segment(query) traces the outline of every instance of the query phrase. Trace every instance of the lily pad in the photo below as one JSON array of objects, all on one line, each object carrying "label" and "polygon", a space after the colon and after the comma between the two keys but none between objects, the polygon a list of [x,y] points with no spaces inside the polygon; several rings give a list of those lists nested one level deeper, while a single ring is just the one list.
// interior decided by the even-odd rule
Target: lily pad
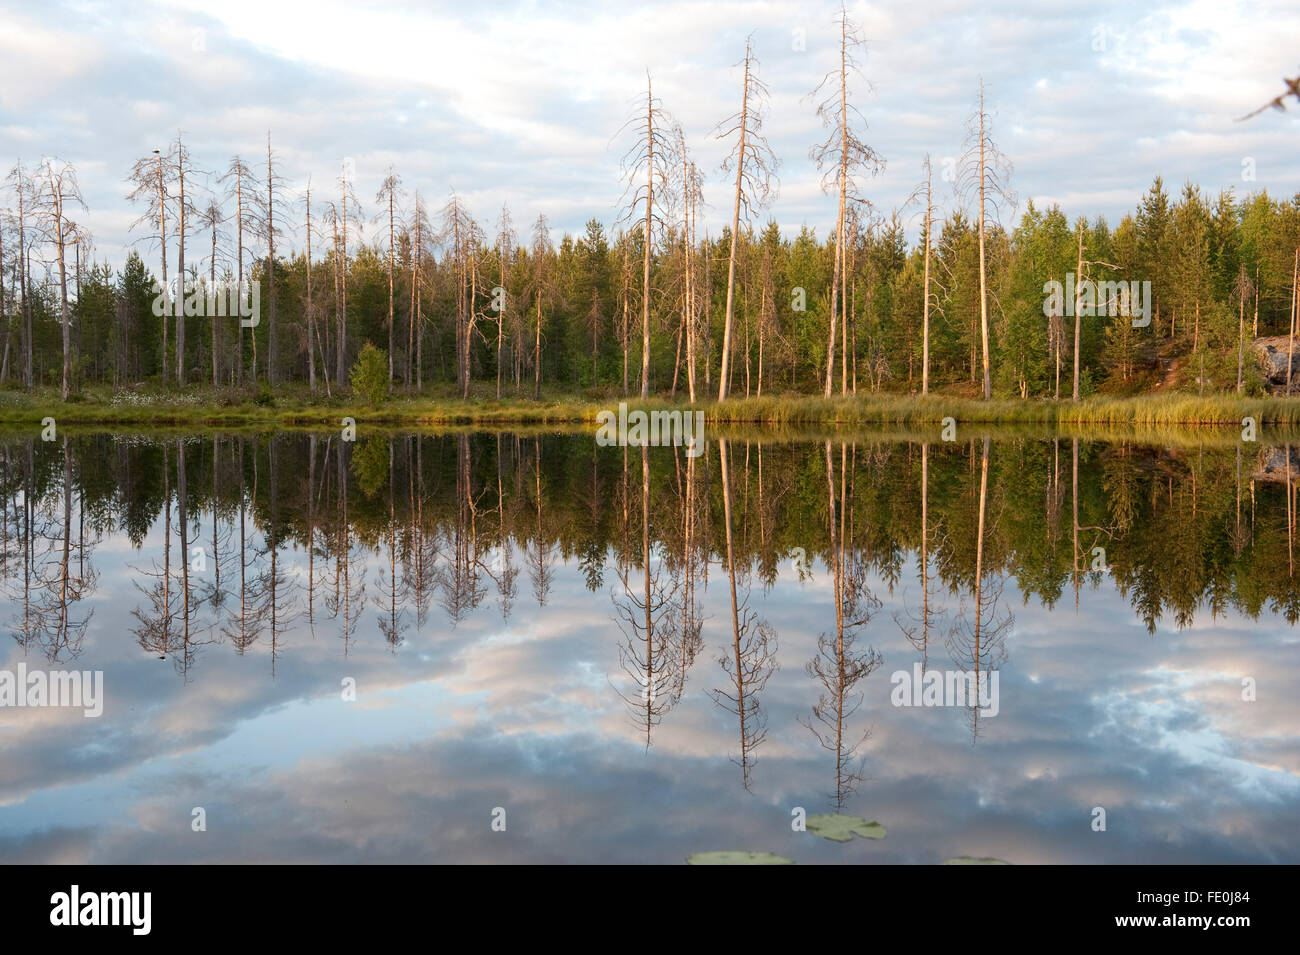
[{"label": "lily pad", "polygon": [[947,860],[941,864],[946,865],[1010,865],[1011,863],[996,858],[988,857],[969,857],[963,856]]},{"label": "lily pad", "polygon": [[775,855],[769,852],[753,852],[730,850],[696,853],[687,858],[687,863],[693,865],[784,865],[795,864],[795,860]]},{"label": "lily pad", "polygon": [[806,829],[824,838],[839,842],[849,842],[855,834],[863,838],[872,839],[883,839],[886,834],[885,828],[875,821],[869,822],[857,817],[835,814],[824,814],[807,817]]}]

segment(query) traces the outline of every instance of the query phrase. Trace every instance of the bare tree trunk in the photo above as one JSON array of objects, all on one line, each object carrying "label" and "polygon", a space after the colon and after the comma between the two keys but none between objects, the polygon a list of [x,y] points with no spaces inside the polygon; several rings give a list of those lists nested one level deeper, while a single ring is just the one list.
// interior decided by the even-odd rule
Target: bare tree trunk
[{"label": "bare tree trunk", "polygon": [[654,112],[650,81],[647,75],[647,177],[643,234],[642,336],[641,387],[640,395],[642,399],[648,398],[650,354],[650,268],[654,187],[654,142]]},{"label": "bare tree trunk", "polygon": [[346,294],[347,262],[347,185],[345,177],[342,199],[343,220],[342,237],[342,255],[339,268],[341,288],[340,308],[337,314],[336,325],[336,356],[335,380],[341,385],[346,375],[346,310],[347,298]]},{"label": "bare tree trunk", "polygon": [[983,383],[983,395],[986,400],[992,399],[988,325],[985,239],[986,235],[985,186],[985,160],[983,88],[981,84],[980,97],[979,203],[980,201],[978,234],[980,281],[980,304]]},{"label": "bare tree trunk", "polygon": [[267,200],[266,219],[268,248],[267,257],[267,281],[269,308],[268,313],[266,374],[268,386],[274,387],[277,382],[277,319],[275,277],[275,248],[274,244],[275,226],[274,213],[275,179],[270,131],[267,135]]},{"label": "bare tree trunk", "polygon": [[1080,398],[1081,317],[1083,276],[1082,271],[1083,265],[1082,253],[1083,249],[1084,223],[1082,217],[1078,224],[1078,245],[1076,271],[1076,290],[1074,306],[1075,315],[1074,340],[1073,379],[1072,402],[1078,402]]},{"label": "bare tree trunk", "polygon": [[[243,260],[243,164],[240,162],[236,177],[236,221],[237,243],[237,294],[242,301],[244,295]],[[237,334],[236,357],[236,378],[241,387],[244,383],[244,366],[243,321],[236,321]]]},{"label": "bare tree trunk", "polygon": [[[170,296],[170,289],[168,282],[166,224],[166,198],[162,156],[159,152],[157,177],[158,189],[162,285],[165,296]],[[168,363],[168,323],[165,311],[162,323],[162,355],[160,366],[164,385],[168,379],[167,367]]]},{"label": "bare tree trunk", "polygon": [[[827,374],[823,396],[829,397],[832,391],[836,330],[844,266],[844,243],[847,190],[848,128],[846,76],[847,66],[847,20],[841,19],[842,31],[840,81],[840,112],[841,144],[838,179],[839,191],[836,230],[836,246],[832,282],[830,326],[828,345]],[[848,361],[845,354],[842,361]]]},{"label": "bare tree trunk", "polygon": [[185,154],[181,138],[178,134],[177,145],[177,173],[179,188],[178,223],[178,261],[177,265],[178,283],[178,297],[176,311],[176,374],[178,387],[184,387],[185,383],[184,355],[185,345],[184,341],[186,308],[185,286],[186,282],[185,263],[186,208],[185,193]]},{"label": "bare tree trunk", "polygon": [[932,215],[932,172],[929,157],[926,156],[926,198],[923,297],[923,351],[922,394],[928,396],[930,364],[930,261],[931,257],[933,220]]},{"label": "bare tree trunk", "polygon": [[1290,397],[1292,390],[1292,373],[1294,346],[1296,330],[1297,296],[1297,280],[1300,276],[1300,248],[1296,248],[1293,259],[1293,280],[1291,292],[1291,310],[1289,330],[1286,395]]},{"label": "bare tree trunk", "polygon": [[731,229],[729,262],[718,398],[720,402],[727,398],[729,380],[736,263],[737,255],[748,124],[750,84],[750,50],[747,44],[744,66],[744,83],[739,128],[739,144],[736,156],[736,176]]},{"label": "bare tree trunk", "polygon": [[686,328],[687,350],[687,376],[690,401],[694,405],[696,397],[696,316],[693,262],[695,239],[695,181],[694,162],[685,173],[687,178],[688,190],[686,206],[685,239],[686,257],[685,261],[686,283]]},{"label": "bare tree trunk", "polygon": [[[213,308],[210,323],[212,362],[213,388],[219,387],[219,383],[216,309]],[[212,211],[212,238],[210,262],[210,284],[213,296],[217,295],[215,279],[215,261],[217,242],[217,222],[216,213]],[[234,310],[238,313],[238,307]]]},{"label": "bare tree trunk", "polygon": [[312,266],[310,181],[306,190],[306,312],[309,386],[313,394],[317,391],[315,357],[315,322],[312,297]]},{"label": "bare tree trunk", "polygon": [[391,394],[394,376],[393,364],[394,360],[394,297],[395,211],[394,191],[391,187],[388,191],[389,209],[389,224],[390,228],[388,258],[388,389]]}]

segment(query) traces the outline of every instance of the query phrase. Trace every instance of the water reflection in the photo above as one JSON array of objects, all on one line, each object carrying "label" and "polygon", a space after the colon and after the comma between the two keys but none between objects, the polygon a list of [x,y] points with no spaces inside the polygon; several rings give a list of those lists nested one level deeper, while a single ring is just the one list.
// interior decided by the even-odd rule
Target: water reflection
[{"label": "water reflection", "polygon": [[[439,435],[227,434],[0,440],[0,619],[13,639],[3,664],[105,670],[106,716],[83,724],[65,712],[0,709],[0,859],[250,859],[263,850],[299,859],[664,859],[726,844],[833,861],[846,858],[789,832],[791,806],[869,813],[891,830],[871,858],[920,861],[968,853],[1032,861],[1131,861],[1157,854],[1184,861],[1296,861],[1296,835],[1271,821],[1297,809],[1296,714],[1278,683],[1294,669],[1296,462],[1292,448],[979,437],[960,443],[898,438],[780,442],[717,439],[697,458],[673,448],[599,448],[588,435],[454,433]],[[890,673],[912,667],[1003,679],[998,716],[969,700],[959,713],[890,707]],[[189,807],[271,793],[297,809],[228,817],[225,840],[188,840]],[[1086,809],[1109,800],[1146,824],[1089,843]],[[514,800],[519,841],[490,843],[477,817]],[[644,835],[666,811],[680,820],[671,839]],[[336,702],[345,677],[363,688],[359,704]],[[1242,678],[1262,683],[1258,702],[1240,703]],[[576,835],[577,817],[605,819],[598,831]],[[67,800],[100,807],[69,818]]]}]

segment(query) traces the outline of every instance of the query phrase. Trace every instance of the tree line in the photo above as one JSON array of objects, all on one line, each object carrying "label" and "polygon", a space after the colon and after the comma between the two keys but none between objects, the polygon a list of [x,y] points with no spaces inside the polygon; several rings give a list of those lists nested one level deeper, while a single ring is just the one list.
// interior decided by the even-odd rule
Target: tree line
[{"label": "tree line", "polygon": [[[1267,386],[1250,357],[1250,341],[1263,334],[1295,336],[1300,240],[1300,193],[1288,199],[1224,189],[1212,196],[1189,181],[1173,196],[1160,176],[1119,224],[1029,203],[1016,219],[1011,164],[997,147],[982,84],[962,155],[945,161],[937,177],[928,155],[917,170],[918,187],[904,207],[885,213],[870,202],[866,183],[885,165],[852,98],[864,38],[841,10],[839,60],[816,92],[828,137],[811,151],[836,202],[836,219],[822,235],[806,223],[793,235],[761,216],[776,197],[778,160],[762,133],[769,95],[751,39],[746,45],[737,110],[712,132],[727,143],[729,221],[716,236],[698,228],[704,181],[682,129],[656,95],[648,73],[644,100],[623,128],[625,190],[618,219],[555,240],[544,214],[518,229],[508,207],[483,220],[456,193],[434,205],[389,167],[371,201],[359,200],[354,164],[346,159],[336,178],[291,194],[269,133],[264,157],[232,157],[222,169],[200,169],[182,136],[134,162],[126,177],[136,243],[117,272],[96,256],[74,165],[52,159],[10,170],[0,225],[0,386],[58,386],[65,399],[87,385],[301,386],[326,396],[348,389],[348,371],[367,342],[384,350],[390,392],[421,393],[431,384],[461,395],[541,395],[542,389],[700,398],[780,393],[945,392],[1077,399],[1097,390],[1126,393],[1178,385],[1243,393]],[[260,311],[252,324],[204,307],[202,286],[256,287]],[[1134,324],[1129,310],[1077,288],[1150,281],[1150,324]],[[1068,280],[1076,295],[1064,308],[1050,303],[1046,285]],[[160,291],[177,301],[172,313],[157,314]]]}]

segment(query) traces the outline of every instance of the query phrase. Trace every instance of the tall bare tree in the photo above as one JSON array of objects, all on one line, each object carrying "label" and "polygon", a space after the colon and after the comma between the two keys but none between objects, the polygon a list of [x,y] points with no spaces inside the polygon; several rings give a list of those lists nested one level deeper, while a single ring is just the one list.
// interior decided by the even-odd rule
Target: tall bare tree
[{"label": "tall bare tree", "polygon": [[331,221],[335,238],[336,281],[338,285],[338,302],[336,308],[335,359],[335,381],[341,383],[346,380],[347,326],[347,289],[349,218],[349,204],[351,204],[353,216],[352,221],[359,233],[361,210],[353,188],[351,167],[346,162],[342,165],[338,182],[340,193],[339,204],[330,203],[327,216]]},{"label": "tall bare tree", "polygon": [[838,813],[862,780],[860,750],[870,735],[869,731],[851,732],[849,723],[864,699],[856,687],[880,666],[884,658],[872,647],[856,648],[857,639],[880,605],[866,584],[865,565],[854,559],[846,517],[851,505],[847,480],[846,446],[841,442],[839,507],[837,512],[835,472],[830,441],[825,442],[830,538],[829,562],[834,585],[835,633],[819,635],[817,654],[806,663],[806,672],[824,688],[809,718],[801,720],[825,749],[835,754],[834,805]]},{"label": "tall bare tree", "polygon": [[641,222],[643,239],[642,260],[642,319],[641,398],[647,398],[649,387],[650,341],[650,271],[654,236],[664,228],[666,220],[661,212],[671,201],[671,177],[675,160],[674,153],[677,144],[672,132],[672,120],[653,93],[651,78],[648,69],[645,104],[622,128],[632,128],[638,136],[623,158],[623,171],[628,184],[628,198],[623,219],[629,219],[639,205],[642,209]]},{"label": "tall bare tree", "polygon": [[909,197],[908,203],[924,201],[924,210],[921,221],[923,248],[923,324],[922,361],[922,395],[929,395],[930,352],[931,274],[931,266],[933,247],[934,207],[931,158],[927,153],[923,160],[924,180]]},{"label": "tall bare tree", "polygon": [[[826,141],[813,149],[811,155],[819,169],[826,169],[822,182],[823,190],[837,189],[838,199],[826,376],[823,394],[828,398],[832,393],[837,323],[842,323],[846,333],[848,320],[847,309],[846,226],[848,205],[851,201],[866,202],[858,193],[860,175],[874,175],[883,168],[883,160],[852,128],[859,120],[865,127],[865,119],[859,110],[849,102],[848,87],[850,73],[862,74],[858,51],[865,48],[865,39],[859,27],[851,21],[843,4],[837,19],[840,30],[840,61],[838,67],[828,72],[812,95],[829,94],[817,107],[817,114],[831,131]],[[848,388],[848,355],[844,354],[841,378],[841,393],[846,395]]]},{"label": "tall bare tree", "polygon": [[1000,203],[1014,204],[1015,196],[1010,187],[1011,163],[1001,152],[992,138],[990,128],[990,115],[985,105],[985,88],[981,78],[977,108],[968,121],[968,133],[956,183],[958,191],[969,201],[976,201],[980,296],[980,328],[984,399],[992,398],[988,308],[986,249],[987,223],[991,207],[994,221],[1000,218]]},{"label": "tall bare tree", "polygon": [[[219,202],[214,195],[202,210],[201,216],[204,226],[210,230],[211,248],[209,259],[210,275],[210,296],[216,296],[216,267],[218,248],[219,227],[224,220],[224,214]],[[212,379],[214,388],[219,385],[218,354],[219,356],[217,311],[214,307],[210,312]]]},{"label": "tall bare tree", "polygon": [[394,309],[396,239],[396,222],[400,204],[401,190],[401,179],[390,164],[388,173],[376,195],[376,202],[382,206],[387,205],[388,233],[388,312],[387,317],[388,339],[388,387],[391,394],[394,377],[394,330],[395,324]]},{"label": "tall bare tree", "polygon": [[742,220],[748,225],[750,211],[764,207],[775,197],[777,160],[762,132],[762,117],[769,98],[768,87],[756,76],[755,69],[759,63],[753,51],[752,33],[747,39],[743,67],[742,101],[740,110],[714,127],[718,139],[736,137],[736,146],[723,164],[723,172],[735,172],[735,180],[726,301],[719,387],[719,402],[727,398],[739,237]]},{"label": "tall bare tree", "polygon": [[411,305],[408,317],[408,335],[405,383],[408,389],[412,386],[412,369],[414,365],[416,390],[422,390],[423,347],[423,285],[425,242],[431,234],[431,228],[426,208],[418,189],[415,194],[414,203],[409,229],[412,238],[411,247]]},{"label": "tall bare tree", "polygon": [[501,386],[504,336],[509,302],[507,275],[513,255],[515,236],[508,206],[503,204],[499,220],[497,242],[499,265],[499,286],[501,290],[497,314],[496,369],[496,398],[501,398]]},{"label": "tall bare tree", "polygon": [[37,175],[38,185],[33,212],[43,239],[54,246],[59,276],[60,294],[60,315],[62,334],[62,400],[67,401],[71,387],[71,320],[68,297],[66,250],[69,244],[75,242],[78,234],[77,224],[68,216],[69,208],[86,209],[77,180],[75,168],[72,164],[53,158],[45,158]]},{"label": "tall bare tree", "polygon": [[758,696],[777,668],[777,635],[768,623],[748,607],[748,587],[743,597],[738,597],[736,562],[733,540],[733,499],[727,438],[719,440],[720,474],[723,488],[724,526],[733,643],[730,652],[720,656],[719,662],[728,679],[725,688],[715,688],[710,694],[716,704],[737,717],[739,722],[740,757],[737,761],[742,769],[742,781],[746,789],[750,789],[754,750],[766,739],[766,715],[761,709]]},{"label": "tall bare tree", "polygon": [[327,395],[331,394],[327,362],[325,358],[324,345],[316,324],[317,310],[313,295],[313,271],[314,263],[312,250],[313,230],[317,227],[313,225],[311,210],[311,182],[309,176],[304,194],[306,246],[305,261],[306,280],[305,285],[305,315],[309,386],[313,393],[317,391],[316,374],[316,355],[319,348],[321,360],[321,371],[323,376]]},{"label": "tall bare tree", "polygon": [[21,297],[23,322],[24,384],[29,390],[33,385],[33,335],[28,262],[28,243],[26,227],[34,185],[19,159],[6,178],[14,192],[17,202],[16,224],[18,231],[18,286]]},{"label": "tall bare tree", "polygon": [[[242,297],[244,293],[244,266],[245,232],[256,233],[258,203],[255,180],[251,170],[239,156],[235,156],[219,182],[226,185],[228,201],[233,200],[235,207],[234,227],[236,243],[235,272],[237,284],[237,294]],[[244,358],[243,321],[236,321],[235,378],[240,385],[244,384]]]},{"label": "tall bare tree", "polygon": [[[153,155],[139,159],[134,163],[127,179],[135,187],[127,197],[132,201],[146,204],[146,211],[132,223],[132,229],[144,224],[156,227],[157,232],[152,235],[159,243],[161,263],[161,290],[165,302],[170,301],[170,287],[168,283],[168,264],[166,227],[167,217],[167,192],[170,173],[168,163],[160,150],[154,148]],[[162,326],[162,348],[161,369],[164,383],[168,379],[167,368],[167,316],[164,310]]]},{"label": "tall bare tree", "polygon": [[192,198],[186,197],[186,178],[193,173],[189,151],[183,141],[183,134],[180,130],[171,146],[168,159],[176,186],[178,252],[177,263],[177,294],[174,310],[175,319],[176,379],[179,386],[185,386],[185,319],[188,314],[186,289],[185,250],[188,217],[198,218],[197,209]]},{"label": "tall bare tree", "polygon": [[530,290],[533,294],[536,308],[534,363],[534,400],[540,399],[541,356],[542,329],[544,324],[544,309],[559,298],[557,282],[550,267],[550,259],[553,253],[549,224],[544,215],[540,215],[534,225],[532,252],[534,270]]},{"label": "tall bare tree", "polygon": [[697,338],[699,315],[698,300],[699,292],[695,261],[696,245],[696,220],[698,207],[702,200],[702,178],[694,162],[690,158],[682,129],[680,125],[676,126],[677,151],[680,164],[681,189],[683,268],[682,321],[686,347],[687,378],[690,400],[693,404],[696,399]]},{"label": "tall bare tree", "polygon": [[454,301],[456,341],[457,385],[463,396],[468,396],[470,376],[471,340],[476,319],[477,281],[477,248],[482,235],[480,228],[459,196],[454,193],[441,212],[441,242],[449,251],[451,268],[455,285]]},{"label": "tall bare tree", "polygon": [[285,204],[281,196],[284,180],[275,165],[275,155],[272,148],[270,131],[267,135],[265,194],[263,207],[264,217],[262,229],[267,245],[268,308],[267,343],[267,383],[272,386],[276,385],[277,365],[277,300],[275,282],[275,238],[287,230],[287,224],[278,210]]}]

